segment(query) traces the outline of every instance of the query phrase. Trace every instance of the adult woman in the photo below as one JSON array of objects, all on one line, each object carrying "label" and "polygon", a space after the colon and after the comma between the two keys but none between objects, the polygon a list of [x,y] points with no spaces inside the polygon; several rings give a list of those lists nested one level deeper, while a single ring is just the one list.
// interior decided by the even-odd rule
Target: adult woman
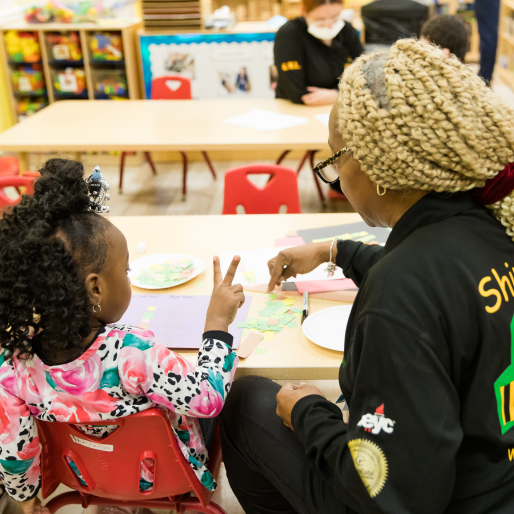
[{"label": "adult woman", "polygon": [[288,99],[295,103],[304,103],[308,105],[332,105],[337,97],[337,83],[346,66],[364,52],[357,32],[351,25],[342,21],[342,0],[302,0],[302,16],[284,24],[277,33],[274,48],[274,57],[279,76],[275,97]]},{"label": "adult woman", "polygon": [[[363,56],[345,72],[331,117],[329,138],[344,193],[369,225],[393,227],[385,248],[340,240],[335,261],[360,287],[347,328],[340,384],[349,406],[349,423],[345,426],[340,409],[313,386],[279,386],[264,378],[248,377],[237,380],[222,414],[223,453],[229,481],[247,514],[262,513],[450,513],[485,514],[514,512],[514,377],[511,340],[514,301],[514,276],[510,268],[514,262],[514,171],[514,112],[503,106],[482,81],[456,59],[427,44],[411,40],[399,40],[388,53]],[[271,261],[272,287],[283,277],[304,272],[330,259],[330,247],[325,243],[287,250]]]}]

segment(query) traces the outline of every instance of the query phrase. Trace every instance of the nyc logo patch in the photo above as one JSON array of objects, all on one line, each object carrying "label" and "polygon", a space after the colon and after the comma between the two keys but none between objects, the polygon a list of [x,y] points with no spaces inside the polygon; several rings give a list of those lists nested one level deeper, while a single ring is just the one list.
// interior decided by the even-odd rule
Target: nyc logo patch
[{"label": "nyc logo patch", "polygon": [[389,418],[385,417],[384,412],[384,403],[376,409],[375,414],[364,414],[361,419],[358,423],[357,426],[364,428],[365,431],[372,433],[375,435],[379,434],[382,431],[389,434],[394,431],[394,426],[395,422]]}]

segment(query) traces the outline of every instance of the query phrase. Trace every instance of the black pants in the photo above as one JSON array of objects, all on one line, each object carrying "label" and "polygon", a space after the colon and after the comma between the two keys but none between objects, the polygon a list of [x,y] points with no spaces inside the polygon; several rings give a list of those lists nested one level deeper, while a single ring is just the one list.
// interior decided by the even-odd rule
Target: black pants
[{"label": "black pants", "polygon": [[211,449],[210,448],[215,431],[216,425],[216,418],[197,418],[199,423],[202,434],[204,440],[204,444],[207,450]]},{"label": "black pants", "polygon": [[348,514],[352,513],[335,495],[322,479],[291,430],[287,428],[276,414],[276,396],[280,388],[278,384],[261,377],[250,376],[235,380],[220,416],[222,447],[223,457],[230,485],[246,514]]},{"label": "black pants", "polygon": [[479,74],[488,84],[491,80],[495,64],[498,39],[498,30],[500,7],[500,0],[475,0],[475,10],[480,39],[480,69]]}]

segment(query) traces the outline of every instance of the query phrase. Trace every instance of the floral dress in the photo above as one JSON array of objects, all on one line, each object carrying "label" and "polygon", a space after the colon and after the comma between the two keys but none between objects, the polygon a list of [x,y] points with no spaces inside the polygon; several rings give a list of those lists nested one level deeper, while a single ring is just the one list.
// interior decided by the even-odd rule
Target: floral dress
[{"label": "floral dress", "polygon": [[[231,347],[232,336],[224,332],[206,332],[195,365],[163,346],[150,331],[119,324],[107,325],[93,343],[79,358],[69,363],[53,366],[45,365],[37,355],[24,360],[14,356],[10,362],[5,360],[5,352],[0,349],[0,476],[10,496],[19,501],[30,499],[37,494],[40,484],[40,446],[35,418],[47,421],[86,423],[123,417],[154,407],[165,408],[179,447],[201,483],[210,490],[216,489],[216,483],[206,467],[208,456],[197,418],[209,418],[217,416],[221,410],[232,383],[238,359]],[[80,426],[87,434],[102,438],[116,428],[111,425],[104,428]],[[142,470],[141,483],[143,489],[152,486],[153,470],[150,465]],[[74,470],[74,462],[69,463]]]}]

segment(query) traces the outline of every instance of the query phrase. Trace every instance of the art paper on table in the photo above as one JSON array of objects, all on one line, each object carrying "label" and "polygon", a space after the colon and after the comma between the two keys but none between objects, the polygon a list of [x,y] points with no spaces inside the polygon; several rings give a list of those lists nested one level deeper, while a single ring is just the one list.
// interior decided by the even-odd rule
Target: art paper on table
[{"label": "art paper on table", "polygon": [[391,229],[385,228],[370,227],[363,221],[355,223],[311,229],[298,230],[298,235],[307,243],[326,242],[337,238],[338,239],[359,241],[370,244],[385,244],[391,232]]},{"label": "art paper on table", "polygon": [[347,278],[347,279],[334,280],[314,281],[300,281],[295,284],[297,288],[298,293],[303,294],[303,292],[314,293],[319,293],[333,291],[358,290],[357,286],[355,284],[352,280]]},{"label": "art paper on table", "polygon": [[[210,296],[149,295],[143,294],[134,294],[128,309],[125,313],[120,322],[152,331],[159,340],[167,347],[171,348],[198,349],[201,344],[207,309],[210,301]],[[251,303],[252,297],[247,295],[244,305],[239,309],[235,320],[229,327],[229,332],[234,337],[233,348],[237,348],[241,340],[243,329],[238,327],[238,323],[246,321]]]},{"label": "art paper on table", "polygon": [[[267,284],[271,279],[268,267],[268,261],[277,256],[279,252],[291,247],[272,247],[272,248],[249,250],[238,252],[224,252],[220,253],[220,264],[223,275],[225,275],[232,260],[235,255],[239,255],[244,263],[244,267],[245,271],[241,271],[238,267],[233,283],[245,285],[254,284]],[[337,268],[334,276],[329,277],[325,269],[327,264],[322,264],[310,273],[299,275],[296,278],[290,277],[287,282],[332,280],[345,278],[340,268]]]},{"label": "art paper on table", "polygon": [[305,242],[302,238],[298,236],[293,236],[295,237],[289,237],[277,239],[275,240],[275,244],[277,247],[288,246],[292,247],[293,246],[298,246],[303,245],[306,243]]},{"label": "art paper on table", "polygon": [[314,116],[317,120],[327,127],[329,126],[329,122],[330,112],[326,113],[320,114],[318,114]]},{"label": "art paper on table", "polygon": [[308,122],[307,117],[281,114],[276,112],[258,109],[255,108],[246,113],[229,119],[223,120],[223,124],[230,124],[263,132],[279,130],[305,124]]},{"label": "art paper on table", "polygon": [[263,335],[255,332],[251,332],[245,339],[235,353],[241,358],[247,358],[254,350],[263,338]]}]

